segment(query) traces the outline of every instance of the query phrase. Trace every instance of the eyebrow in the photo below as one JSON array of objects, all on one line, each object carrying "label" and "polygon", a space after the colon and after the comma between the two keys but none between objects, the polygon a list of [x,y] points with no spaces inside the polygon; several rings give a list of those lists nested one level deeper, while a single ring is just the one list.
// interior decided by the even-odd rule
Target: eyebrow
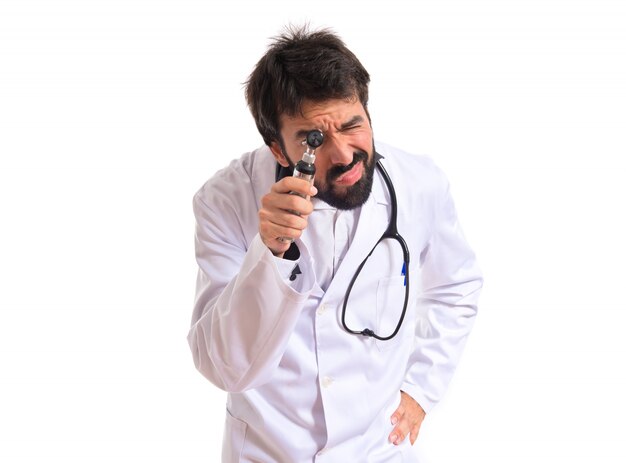
[{"label": "eyebrow", "polygon": [[[353,126],[361,123],[364,121],[363,117],[359,115],[354,115],[349,121],[345,122],[340,126],[339,131],[341,131]],[[295,139],[302,139],[306,137],[311,130],[302,129],[297,131],[295,135]]]},{"label": "eyebrow", "polygon": [[340,130],[344,130],[348,128],[363,122],[364,120],[362,116],[358,115],[356,115],[346,122],[341,125]]}]

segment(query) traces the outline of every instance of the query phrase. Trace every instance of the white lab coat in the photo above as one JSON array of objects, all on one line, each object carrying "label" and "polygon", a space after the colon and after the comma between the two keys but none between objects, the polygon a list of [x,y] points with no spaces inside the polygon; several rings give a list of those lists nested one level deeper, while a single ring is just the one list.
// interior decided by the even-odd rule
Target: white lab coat
[{"label": "white lab coat", "polygon": [[[327,291],[321,289],[313,269],[316,250],[307,240],[307,230],[296,242],[301,254],[298,262],[302,273],[293,283],[286,278],[279,262],[263,244],[258,234],[258,214],[261,198],[274,184],[275,162],[267,146],[246,154],[215,175],[194,196],[194,211],[197,219],[196,252],[199,269],[195,307],[188,339],[197,369],[218,387],[228,392],[223,454],[223,462],[416,462],[407,437],[397,448],[386,440],[393,428],[389,418],[400,402],[400,389],[408,393],[428,412],[441,397],[451,378],[474,320],[478,294],[482,285],[481,274],[459,226],[446,179],[429,158],[409,154],[378,142],[376,147],[393,182],[398,199],[398,228],[410,248],[410,305],[399,335],[387,342],[349,334],[341,326],[341,308],[347,285],[356,269],[389,224],[390,196],[377,170],[371,196],[362,208],[353,240]],[[402,308],[404,293],[401,248],[382,243],[359,277],[351,293],[346,319],[351,329],[371,328],[381,335],[393,331]],[[309,219],[309,227],[315,226],[315,212]]]}]

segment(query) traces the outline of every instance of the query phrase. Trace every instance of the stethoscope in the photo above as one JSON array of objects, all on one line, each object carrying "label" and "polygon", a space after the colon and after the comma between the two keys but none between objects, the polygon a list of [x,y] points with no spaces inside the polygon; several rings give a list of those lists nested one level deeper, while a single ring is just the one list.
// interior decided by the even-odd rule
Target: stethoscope
[{"label": "stethoscope", "polygon": [[[399,233],[397,229],[397,199],[394,187],[386,170],[383,166],[380,160],[382,156],[375,152],[377,158],[376,165],[388,189],[391,201],[391,213],[388,225],[386,229],[374,246],[358,267],[349,284],[344,298],[341,321],[344,329],[351,334],[372,337],[381,341],[386,341],[391,339],[396,336],[400,329],[406,314],[409,297],[409,265],[410,257],[408,247],[404,239]],[[395,240],[400,244],[403,254],[403,265],[402,272],[404,276],[405,295],[402,312],[395,328],[393,332],[386,336],[382,336],[376,333],[370,328],[365,328],[361,330],[353,330],[348,327],[346,323],[346,313],[349,297],[355,282],[370,256],[381,242],[388,239]]]},{"label": "stethoscope", "polygon": [[[381,341],[388,341],[397,335],[405,318],[409,297],[409,263],[410,259],[408,247],[404,239],[397,230],[397,197],[391,180],[381,161],[382,156],[375,152],[376,166],[389,192],[391,203],[391,214],[387,228],[378,240],[372,249],[359,265],[347,288],[343,303],[341,320],[344,330],[351,334],[374,338]],[[376,333],[371,329],[367,327],[361,330],[353,330],[346,325],[346,314],[349,298],[354,285],[365,264],[376,248],[383,240],[394,240],[399,243],[403,253],[403,264],[402,273],[404,277],[405,294],[402,312],[395,328],[391,334],[384,336]],[[315,149],[323,143],[323,133],[318,130],[313,130],[308,133],[303,145],[307,145],[307,151],[303,157],[314,156],[308,165],[312,167],[315,157]],[[287,175],[291,175],[292,171],[277,164],[276,181]],[[313,166],[313,175],[315,170]]]}]

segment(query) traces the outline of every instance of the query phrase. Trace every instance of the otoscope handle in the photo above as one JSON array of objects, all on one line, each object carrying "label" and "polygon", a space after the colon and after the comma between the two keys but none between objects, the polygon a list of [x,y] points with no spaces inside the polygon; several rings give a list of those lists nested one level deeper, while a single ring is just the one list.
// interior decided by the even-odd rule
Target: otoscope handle
[{"label": "otoscope handle", "polygon": [[[300,160],[296,165],[294,170],[293,177],[300,178],[307,181],[311,184],[313,184],[315,173],[315,165],[312,163],[308,163],[302,160]],[[296,194],[306,198],[306,196],[298,193],[292,192],[292,194]]]},{"label": "otoscope handle", "polygon": [[[308,181],[312,186],[313,182],[315,173],[315,165],[312,163],[308,163],[302,160],[300,160],[296,165],[295,169],[294,167],[293,177],[299,178]],[[292,191],[291,190],[290,194],[297,195],[306,199],[310,198],[306,195]],[[286,237],[277,238],[282,242],[292,242],[293,239]],[[296,215],[301,215],[294,211],[289,211]]]},{"label": "otoscope handle", "polygon": [[[301,160],[295,166],[293,174],[294,177],[303,179],[308,181],[312,186],[315,174],[315,167],[314,163],[315,159],[315,149],[319,147],[323,142],[324,136],[320,130],[315,129],[308,132],[306,139],[304,140],[302,144],[308,146]],[[293,242],[293,239],[288,237],[279,237],[278,240],[282,242]],[[290,194],[298,195],[306,199],[310,196],[291,191]],[[289,211],[296,215],[300,215],[297,211]]]}]

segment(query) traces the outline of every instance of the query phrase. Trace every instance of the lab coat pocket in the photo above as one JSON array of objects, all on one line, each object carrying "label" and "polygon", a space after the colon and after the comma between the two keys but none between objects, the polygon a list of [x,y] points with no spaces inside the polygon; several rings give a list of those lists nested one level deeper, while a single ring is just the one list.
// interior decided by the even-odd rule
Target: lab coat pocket
[{"label": "lab coat pocket", "polygon": [[[377,291],[376,312],[376,334],[382,337],[386,337],[392,334],[396,328],[401,317],[404,304],[405,294],[404,276],[394,276],[379,280]],[[407,332],[407,326],[409,311],[407,307],[407,312],[403,323],[398,333],[392,339],[384,341],[376,339],[376,343],[380,350],[386,350],[397,345],[405,336]]]},{"label": "lab coat pocket", "polygon": [[247,424],[243,421],[236,418],[226,409],[226,422],[224,431],[222,461],[226,463],[236,463],[240,462],[241,456],[246,438]]}]

